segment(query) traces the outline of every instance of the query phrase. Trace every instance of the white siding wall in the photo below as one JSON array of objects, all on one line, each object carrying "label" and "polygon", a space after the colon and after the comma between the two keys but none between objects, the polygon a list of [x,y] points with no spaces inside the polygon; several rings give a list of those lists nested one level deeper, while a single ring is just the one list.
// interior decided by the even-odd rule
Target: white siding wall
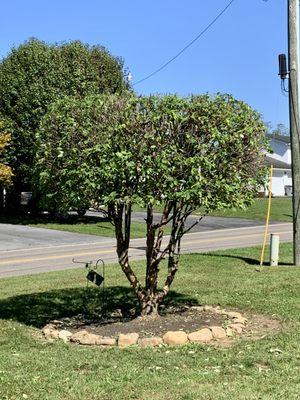
[{"label": "white siding wall", "polygon": [[292,185],[291,172],[290,170],[274,169],[273,171],[272,188],[272,192],[274,196],[285,196],[286,192],[285,191],[285,186],[290,186]]}]

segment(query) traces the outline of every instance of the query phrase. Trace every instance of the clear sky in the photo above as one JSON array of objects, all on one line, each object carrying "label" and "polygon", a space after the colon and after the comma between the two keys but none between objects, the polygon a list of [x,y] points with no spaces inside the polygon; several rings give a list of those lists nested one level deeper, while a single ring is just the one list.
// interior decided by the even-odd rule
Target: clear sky
[{"label": "clear sky", "polygon": [[[203,29],[230,0],[113,0],[109,1],[93,0],[53,0],[49,1],[35,0],[1,0],[0,56],[5,56],[13,45],[18,45],[30,37],[35,37],[48,42],[57,42],[77,39],[90,44],[100,44],[106,47],[115,55],[121,56],[133,77],[133,81],[137,81],[150,73],[173,56]],[[223,17],[197,42],[179,58],[157,75],[135,87],[137,93],[178,93],[182,95],[208,92],[212,93],[221,92],[231,93],[236,97],[247,102],[261,113],[265,121],[269,121],[274,125],[281,123],[288,125],[288,101],[281,93],[278,72],[278,53],[286,52],[287,44],[287,0],[236,0]]]}]

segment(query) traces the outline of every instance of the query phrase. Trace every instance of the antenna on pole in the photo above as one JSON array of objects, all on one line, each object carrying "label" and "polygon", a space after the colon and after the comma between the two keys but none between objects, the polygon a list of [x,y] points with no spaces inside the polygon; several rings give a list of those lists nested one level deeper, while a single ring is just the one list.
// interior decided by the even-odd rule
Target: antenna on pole
[{"label": "antenna on pole", "polygon": [[279,62],[279,74],[278,74],[282,80],[284,80],[288,78],[289,74],[287,67],[287,61],[286,56],[285,54],[281,54],[278,56]]}]

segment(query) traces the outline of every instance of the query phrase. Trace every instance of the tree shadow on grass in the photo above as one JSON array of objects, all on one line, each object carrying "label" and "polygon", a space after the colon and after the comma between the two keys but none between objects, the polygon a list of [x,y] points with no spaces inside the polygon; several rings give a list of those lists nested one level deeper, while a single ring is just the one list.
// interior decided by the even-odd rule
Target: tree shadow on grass
[{"label": "tree shadow on grass", "polygon": [[[39,293],[25,294],[0,300],[0,319],[11,319],[33,327],[41,328],[49,322],[56,319],[75,316],[81,314],[91,317],[99,314],[104,308],[107,312],[111,312],[121,308],[123,315],[130,314],[130,310],[134,308],[138,309],[138,303],[132,289],[119,286],[105,288],[105,297],[106,301],[103,301],[103,294],[101,289],[95,288],[83,289],[85,288],[69,288]],[[189,296],[172,291],[168,295],[164,303],[165,307],[173,306],[192,305],[199,304],[197,300]]]},{"label": "tree shadow on grass", "polygon": [[[235,259],[243,261],[247,264],[249,265],[258,266],[260,265],[260,261],[258,259],[254,258],[247,257],[243,256],[226,254],[221,254],[203,253],[202,255],[210,257],[220,258]],[[281,262],[280,261],[279,266],[291,266],[294,264],[285,262]],[[263,266],[271,266],[268,264],[270,263],[265,261],[263,264]]]},{"label": "tree shadow on grass", "polygon": [[4,223],[16,225],[26,225],[49,224],[64,224],[68,225],[85,224],[96,224],[110,221],[108,217],[103,217],[101,213],[99,216],[80,216],[73,214],[69,214],[61,218],[54,218],[47,214],[42,214],[38,216],[34,217],[29,215],[0,215],[0,223]]}]

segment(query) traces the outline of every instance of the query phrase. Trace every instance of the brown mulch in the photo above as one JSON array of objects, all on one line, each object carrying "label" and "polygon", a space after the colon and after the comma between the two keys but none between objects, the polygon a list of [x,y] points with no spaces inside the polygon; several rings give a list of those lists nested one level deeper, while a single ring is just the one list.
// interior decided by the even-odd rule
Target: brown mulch
[{"label": "brown mulch", "polygon": [[125,334],[135,332],[139,333],[140,337],[161,336],[168,331],[175,331],[182,330],[188,333],[205,327],[216,326],[222,326],[227,317],[208,311],[201,311],[186,307],[181,309],[172,309],[162,315],[155,318],[144,317],[130,318],[125,318],[121,316],[113,316],[104,317],[98,320],[87,323],[83,317],[69,318],[62,320],[58,327],[71,330],[73,332],[85,329],[89,332],[103,336],[118,337],[120,333]]},{"label": "brown mulch", "polygon": [[[205,311],[186,306],[180,308],[170,307],[163,312],[162,315],[155,318],[129,317],[123,317],[120,309],[110,314],[94,320],[87,320],[83,315],[52,321],[59,329],[66,329],[74,333],[81,330],[86,330],[91,333],[107,337],[112,337],[116,338],[121,334],[125,334],[135,332],[139,333],[140,337],[162,336],[168,331],[176,331],[181,330],[189,333],[206,327],[219,326],[224,326],[226,322],[231,323],[225,315],[216,314],[214,311],[209,310]],[[279,332],[282,328],[281,322],[277,319],[266,315],[248,314],[242,313],[248,320],[241,338],[259,340],[267,335]],[[219,345],[232,345],[232,339],[220,341]]]}]

